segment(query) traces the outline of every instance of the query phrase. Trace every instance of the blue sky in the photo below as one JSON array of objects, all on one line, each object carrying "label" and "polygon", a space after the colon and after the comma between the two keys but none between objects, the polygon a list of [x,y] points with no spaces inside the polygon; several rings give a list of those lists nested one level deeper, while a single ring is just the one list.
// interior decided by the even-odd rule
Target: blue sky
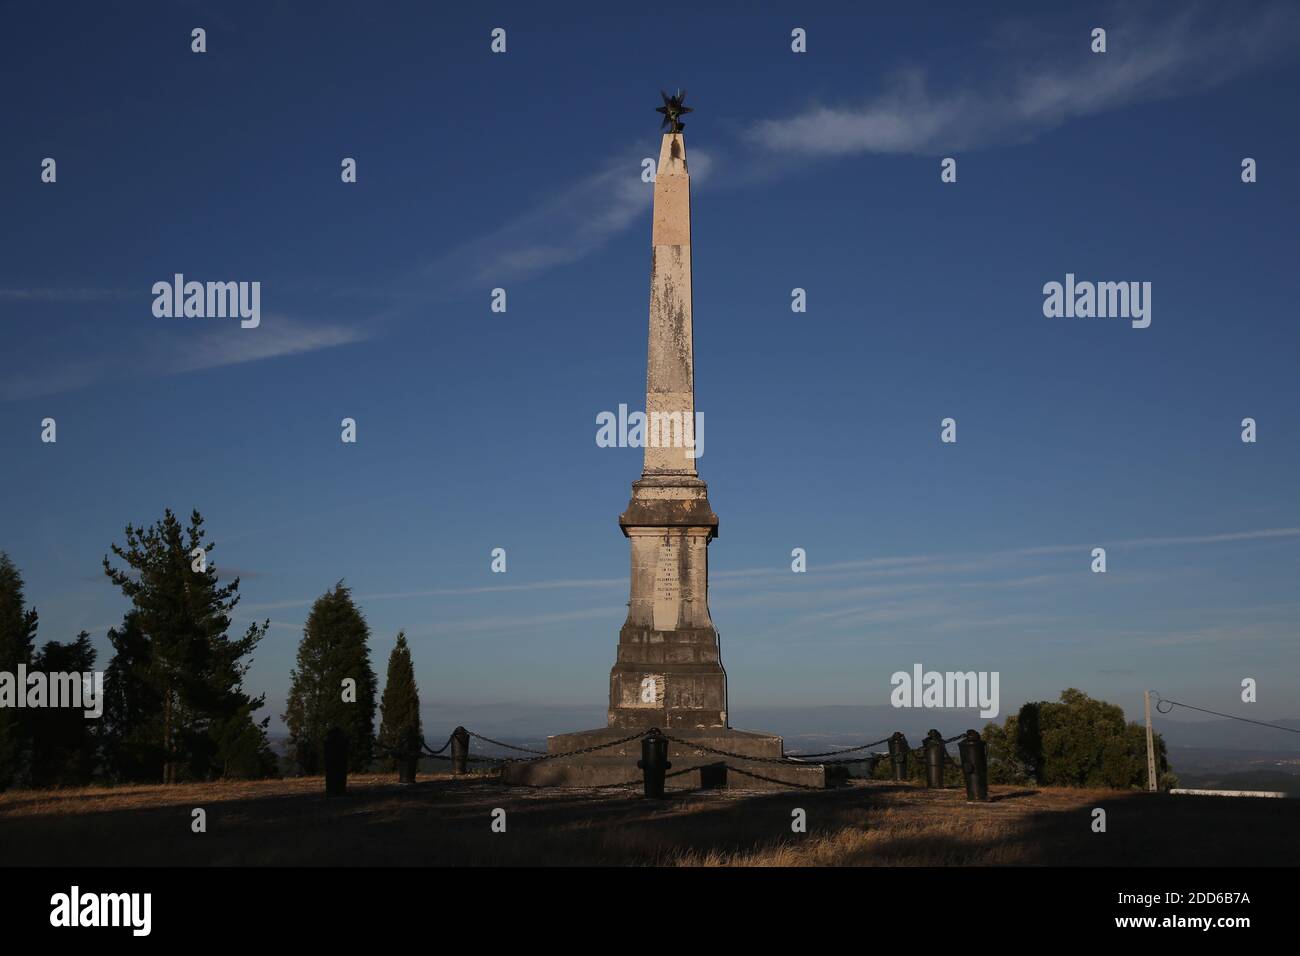
[{"label": "blue sky", "polygon": [[[1296,96],[1300,89],[1300,15],[1291,5],[1124,5],[1044,12],[1035,4],[750,9],[752,5],[488,6],[469,13],[421,4],[333,5],[137,3],[127,11],[64,4],[0,6],[5,141],[0,149],[0,436],[5,500],[0,545],[23,570],[44,640],[104,635],[126,608],[98,565],[125,525],[196,507],[206,516],[217,566],[242,576],[242,615],[273,622],[248,680],[278,722],[301,626],[313,598],[344,578],[365,610],[379,670],[400,627],[410,636],[423,696],[442,705],[601,705],[627,598],[628,547],[616,524],[641,465],[638,450],[596,447],[596,414],[644,401],[651,187],[640,181],[641,158],[658,155],[658,89],[685,86],[692,179],[697,406],[707,421],[702,474],[722,526],[711,552],[712,600],[738,726],[749,707],[887,703],[891,672],[911,668],[1000,670],[1004,710],[1074,685],[1138,713],[1141,689],[1266,720],[1296,716],[1300,685],[1300,325]],[[179,271],[191,279],[261,281],[262,323],[153,317],[151,286]],[[1152,323],[1043,317],[1043,284],[1079,279],[1152,282]],[[1243,676],[1260,680],[1259,704],[1238,701]],[[1108,53],[1089,52],[1092,27],[1108,29]],[[1092,548],[1108,548],[1108,573],[1089,572]],[[939,443],[939,421],[957,419],[958,443]],[[341,158],[358,159],[358,183],[340,182]],[[357,419],[358,443],[339,442],[341,418]],[[939,182],[944,156],[958,159],[958,183]],[[809,573],[790,573],[793,547],[807,549]],[[208,53],[189,52],[194,26],[207,28]],[[40,443],[42,418],[57,419],[58,443]],[[1258,443],[1239,441],[1244,416],[1258,420]],[[489,311],[490,289],[507,289],[507,313]],[[507,29],[507,53],[488,51],[492,28]],[[508,573],[489,572],[494,547],[507,548]],[[808,30],[808,53],[790,52],[792,28]],[[791,313],[791,288],[807,289],[808,312]],[[1258,160],[1259,182],[1240,182],[1245,156]],[[57,159],[58,182],[40,182],[42,158]]]}]

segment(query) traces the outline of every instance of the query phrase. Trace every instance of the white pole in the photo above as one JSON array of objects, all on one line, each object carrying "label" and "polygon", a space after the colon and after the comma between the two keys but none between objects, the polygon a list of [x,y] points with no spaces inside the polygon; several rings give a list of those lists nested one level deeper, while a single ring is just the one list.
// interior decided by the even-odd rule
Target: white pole
[{"label": "white pole", "polygon": [[1151,717],[1150,690],[1145,690],[1144,695],[1146,730],[1147,758],[1148,780],[1148,790],[1152,792],[1157,791],[1157,784],[1154,747],[1154,740]]}]

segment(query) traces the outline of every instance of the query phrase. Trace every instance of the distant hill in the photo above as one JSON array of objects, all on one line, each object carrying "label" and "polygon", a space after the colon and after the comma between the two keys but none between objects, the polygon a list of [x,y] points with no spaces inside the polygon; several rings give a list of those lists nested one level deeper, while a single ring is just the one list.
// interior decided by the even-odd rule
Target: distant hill
[{"label": "distant hill", "polygon": [[1284,793],[1291,798],[1300,797],[1300,775],[1296,775],[1274,770],[1253,770],[1249,771],[1220,774],[1179,774],[1179,787],[1203,789],[1266,791],[1276,791]]},{"label": "distant hill", "polygon": [[1201,748],[1286,751],[1300,753],[1300,719],[1284,719],[1270,722],[1299,732],[1291,733],[1239,721],[1216,718],[1201,720],[1186,720],[1164,715],[1156,715],[1153,722],[1156,729],[1164,738],[1169,748],[1194,747]]},{"label": "distant hill", "polygon": [[[970,728],[981,729],[989,722],[974,709],[896,709],[889,706],[836,705],[805,707],[733,706],[730,718],[734,727],[783,735],[789,748],[809,749],[811,745],[844,746],[878,739],[899,730],[917,742],[933,727],[949,737]],[[434,703],[421,708],[428,742],[439,747],[456,725],[514,743],[537,745],[549,735],[604,726],[607,714],[603,705],[583,706],[499,704],[445,705]],[[1185,746],[1202,749],[1272,751],[1300,754],[1300,735],[1236,721],[1220,719],[1188,720],[1157,714],[1154,725],[1172,752]],[[1278,724],[1300,731],[1300,719],[1283,719]],[[1020,707],[1004,708],[993,721],[999,723]],[[1130,719],[1140,718],[1140,713],[1129,715]]]}]

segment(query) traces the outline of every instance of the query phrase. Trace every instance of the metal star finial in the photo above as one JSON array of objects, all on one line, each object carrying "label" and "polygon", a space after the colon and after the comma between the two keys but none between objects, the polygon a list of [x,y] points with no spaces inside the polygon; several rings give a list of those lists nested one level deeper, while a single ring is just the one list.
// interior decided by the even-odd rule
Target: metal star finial
[{"label": "metal star finial", "polygon": [[661,125],[661,129],[667,128],[669,133],[679,133],[684,129],[684,125],[680,120],[680,116],[692,112],[692,108],[684,106],[683,102],[686,94],[684,90],[678,89],[674,97],[661,90],[661,95],[664,105],[655,110],[665,115]]}]

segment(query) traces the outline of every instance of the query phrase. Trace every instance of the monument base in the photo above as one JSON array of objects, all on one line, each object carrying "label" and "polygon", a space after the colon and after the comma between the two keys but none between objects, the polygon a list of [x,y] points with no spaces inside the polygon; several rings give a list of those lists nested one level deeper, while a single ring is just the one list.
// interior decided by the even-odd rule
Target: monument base
[{"label": "monument base", "polygon": [[[781,789],[792,784],[822,788],[829,786],[825,767],[817,763],[769,763],[751,758],[779,758],[783,756],[782,737],[726,728],[669,731],[672,736],[690,743],[669,742],[668,758],[671,764],[665,784],[667,790],[679,791],[720,787],[736,789]],[[626,783],[639,784],[642,778],[637,762],[641,759],[641,736],[620,744],[588,753],[523,763],[509,763],[503,767],[503,781],[508,784],[581,788]],[[604,744],[629,736],[624,728],[603,728],[548,737],[549,753],[563,753]],[[742,756],[724,756],[701,749],[693,744]]]}]

